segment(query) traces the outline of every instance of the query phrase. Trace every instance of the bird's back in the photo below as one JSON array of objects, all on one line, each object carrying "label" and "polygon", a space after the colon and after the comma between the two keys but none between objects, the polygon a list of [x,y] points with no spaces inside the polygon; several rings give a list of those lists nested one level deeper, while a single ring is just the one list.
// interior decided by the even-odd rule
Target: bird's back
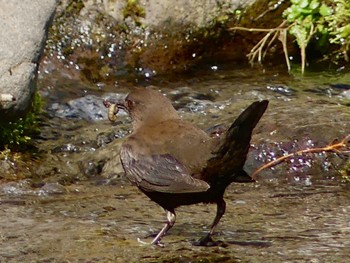
[{"label": "bird's back", "polygon": [[137,148],[137,153],[141,156],[162,155],[167,154],[172,156],[180,163],[187,168],[190,175],[199,178],[201,172],[206,166],[208,160],[213,157],[212,151],[215,147],[215,140],[211,138],[204,131],[185,121],[179,120],[169,120],[156,125],[148,126],[146,125],[140,128],[134,133],[124,142],[123,147],[130,145]]}]

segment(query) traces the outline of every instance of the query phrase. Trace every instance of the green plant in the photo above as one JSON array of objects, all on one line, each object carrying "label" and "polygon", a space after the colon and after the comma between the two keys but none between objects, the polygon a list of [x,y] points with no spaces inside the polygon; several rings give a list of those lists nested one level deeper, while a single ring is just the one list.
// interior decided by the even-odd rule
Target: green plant
[{"label": "green plant", "polygon": [[286,9],[283,13],[283,17],[286,19],[289,24],[289,33],[294,36],[300,48],[301,52],[301,59],[302,73],[304,73],[306,61],[306,56],[305,51],[308,44],[311,38],[314,34],[318,34],[321,36],[320,39],[324,39],[328,37],[328,32],[327,28],[324,23],[325,17],[330,16],[332,12],[331,8],[326,5],[319,0],[291,0],[291,6]]},{"label": "green plant", "polygon": [[82,0],[70,0],[67,5],[65,14],[69,16],[70,16],[74,14],[78,14],[85,6],[84,1]]},{"label": "green plant", "polygon": [[14,122],[10,122],[6,125],[0,127],[0,149],[8,148],[12,149],[24,147],[30,141],[32,136],[39,133],[38,119],[38,115],[41,111],[43,104],[41,97],[37,92],[33,98],[31,111],[24,117],[19,119]]},{"label": "green plant", "polygon": [[124,20],[129,17],[135,22],[136,26],[142,26],[141,18],[145,18],[146,13],[145,12],[144,8],[140,5],[139,0],[127,0],[126,3],[126,4],[123,10],[123,14]]},{"label": "green plant", "polygon": [[[234,27],[230,30],[243,30],[253,32],[266,32],[265,36],[253,47],[247,56],[251,64],[254,64],[256,59],[260,63],[275,40],[279,40],[282,44],[287,66],[289,71],[291,70],[288,54],[287,45],[287,33],[293,36],[300,47],[301,59],[301,72],[304,73],[306,61],[306,48],[312,39],[318,52],[333,63],[336,63],[342,59],[349,62],[350,36],[350,0],[330,0],[326,1],[316,0],[290,0],[290,6],[284,10],[283,15],[284,20],[278,27],[269,29],[257,28]],[[263,13],[264,16],[270,9]]]},{"label": "green plant", "polygon": [[350,0],[334,0],[332,7],[332,15],[325,17],[325,22],[326,22],[330,37],[329,39],[330,43],[335,44],[341,46],[337,52],[337,58],[344,57],[345,61],[349,61],[349,57],[348,54],[350,46]]}]

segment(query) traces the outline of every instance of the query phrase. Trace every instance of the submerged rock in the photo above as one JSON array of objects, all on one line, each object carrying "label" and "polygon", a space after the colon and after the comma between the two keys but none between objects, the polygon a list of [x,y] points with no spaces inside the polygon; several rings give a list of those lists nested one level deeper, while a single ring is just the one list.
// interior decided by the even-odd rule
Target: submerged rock
[{"label": "submerged rock", "polygon": [[60,184],[61,183],[56,182],[54,183],[45,183],[41,188],[38,193],[40,195],[56,195],[65,194],[68,192],[67,188]]},{"label": "submerged rock", "polygon": [[[81,119],[89,121],[93,121],[104,120],[108,119],[107,116],[107,111],[103,103],[104,98],[93,95],[89,95],[71,100],[66,103],[57,103],[59,102],[54,103],[48,108],[48,112],[51,117],[55,117],[71,119]],[[106,98],[114,97],[115,98],[120,98],[124,96],[123,94],[107,94]]]}]

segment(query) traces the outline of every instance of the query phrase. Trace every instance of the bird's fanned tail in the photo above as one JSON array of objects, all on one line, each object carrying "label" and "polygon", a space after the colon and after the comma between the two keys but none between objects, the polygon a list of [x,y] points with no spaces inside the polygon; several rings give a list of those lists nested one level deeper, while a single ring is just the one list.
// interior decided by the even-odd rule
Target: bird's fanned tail
[{"label": "bird's fanned tail", "polygon": [[205,172],[205,177],[210,178],[212,174],[216,174],[220,177],[223,177],[232,182],[251,182],[255,181],[242,169],[246,160],[250,145],[250,142],[253,130],[264,113],[268,105],[267,99],[262,101],[257,101],[253,103],[246,109],[242,112],[223,136],[214,157],[209,160]]}]

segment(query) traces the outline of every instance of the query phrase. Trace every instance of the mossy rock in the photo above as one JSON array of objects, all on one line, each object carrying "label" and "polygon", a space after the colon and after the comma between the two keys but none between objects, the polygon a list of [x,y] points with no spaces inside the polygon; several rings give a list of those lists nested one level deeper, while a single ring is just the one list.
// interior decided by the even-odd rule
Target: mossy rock
[{"label": "mossy rock", "polygon": [[9,122],[5,124],[0,127],[0,150],[7,148],[16,150],[25,148],[31,140],[32,136],[39,133],[38,115],[39,115],[42,109],[43,104],[41,96],[37,92],[33,98],[31,109],[26,116],[20,118],[14,122]]}]

